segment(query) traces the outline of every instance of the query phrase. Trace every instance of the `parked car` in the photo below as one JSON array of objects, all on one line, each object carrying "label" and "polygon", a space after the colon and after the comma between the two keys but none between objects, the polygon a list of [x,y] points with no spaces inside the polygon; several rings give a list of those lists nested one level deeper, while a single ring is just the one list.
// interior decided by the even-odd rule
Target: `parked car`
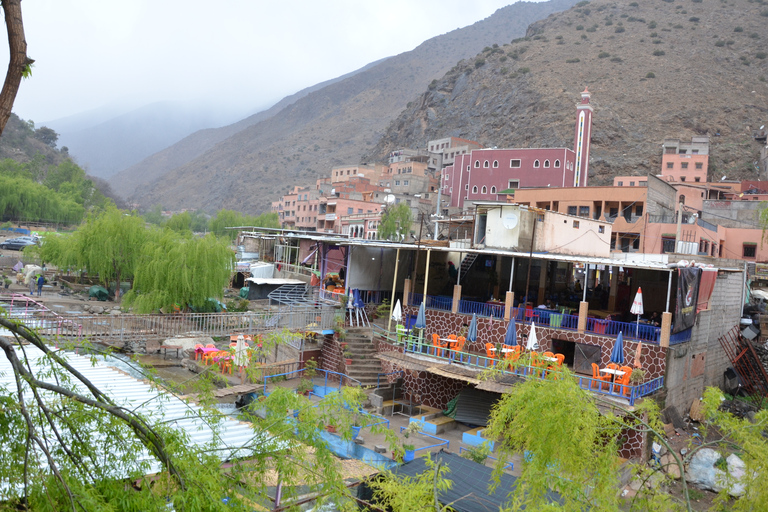
[{"label": "parked car", "polygon": [[31,246],[37,244],[33,237],[29,236],[20,237],[9,239],[2,243],[0,243],[0,248],[10,250],[14,250],[21,251],[26,247]]}]

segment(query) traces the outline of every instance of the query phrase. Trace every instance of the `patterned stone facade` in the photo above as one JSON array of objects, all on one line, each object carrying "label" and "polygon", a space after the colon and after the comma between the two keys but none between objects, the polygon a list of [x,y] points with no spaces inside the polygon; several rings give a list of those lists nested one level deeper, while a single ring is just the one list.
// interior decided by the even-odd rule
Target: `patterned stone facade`
[{"label": "patterned stone facade", "polygon": [[[601,360],[599,364],[604,367],[610,362],[610,356],[616,338],[547,327],[536,326],[536,332],[541,352],[552,350],[552,340],[556,339],[600,347]],[[436,331],[442,338],[460,332],[463,326],[472,321],[470,316],[435,310],[426,310],[427,336]],[[478,338],[476,342],[465,345],[465,350],[475,353],[485,353],[485,343],[502,343],[507,330],[507,322],[492,318],[478,317]],[[666,369],[666,349],[655,344],[642,343],[641,364],[646,373],[645,381],[664,376]],[[624,357],[630,367],[633,363],[638,342],[624,339]],[[518,343],[524,343],[530,333],[530,323],[516,322]],[[418,309],[408,305],[403,314],[417,314]]]}]

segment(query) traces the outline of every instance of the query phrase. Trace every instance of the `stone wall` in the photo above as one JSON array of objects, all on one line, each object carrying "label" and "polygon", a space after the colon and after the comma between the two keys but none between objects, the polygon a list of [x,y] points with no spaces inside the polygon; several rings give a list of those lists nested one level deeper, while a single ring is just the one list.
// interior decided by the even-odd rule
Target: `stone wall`
[{"label": "stone wall", "polygon": [[667,362],[668,369],[665,383],[668,393],[665,405],[676,407],[681,414],[685,414],[690,408],[693,401],[701,396],[705,387],[712,386],[720,387],[723,383],[723,373],[731,364],[717,339],[738,324],[741,314],[742,272],[721,272],[718,276],[710,302],[710,309],[699,312],[692,332],[691,341],[670,347]]}]

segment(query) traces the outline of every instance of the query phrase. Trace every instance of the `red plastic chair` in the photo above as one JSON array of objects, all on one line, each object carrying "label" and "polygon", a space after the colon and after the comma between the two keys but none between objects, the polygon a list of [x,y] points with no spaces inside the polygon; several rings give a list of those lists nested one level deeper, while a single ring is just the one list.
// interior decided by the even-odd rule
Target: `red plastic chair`
[{"label": "red plastic chair", "polygon": [[613,387],[613,393],[618,394],[622,394],[622,388],[624,395],[628,395],[630,391],[629,383],[632,372],[632,368],[628,366],[620,366],[619,370],[624,372],[624,375],[618,377],[614,380]]},{"label": "red plastic chair", "polygon": [[493,361],[496,356],[496,352],[495,347],[493,343],[487,343],[485,344],[486,354],[487,358],[491,359],[491,366],[493,366],[494,362],[495,361]]}]

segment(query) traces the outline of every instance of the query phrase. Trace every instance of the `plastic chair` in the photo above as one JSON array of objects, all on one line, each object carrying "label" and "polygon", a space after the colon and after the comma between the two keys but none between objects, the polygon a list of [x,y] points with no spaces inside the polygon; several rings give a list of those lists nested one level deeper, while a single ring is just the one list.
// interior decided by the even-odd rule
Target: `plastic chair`
[{"label": "plastic chair", "polygon": [[610,382],[610,375],[602,376],[600,373],[600,368],[596,363],[592,363],[593,376],[593,380],[590,384],[590,388],[593,389],[595,385],[599,386],[599,389],[607,389]]},{"label": "plastic chair", "polygon": [[622,387],[623,389],[623,394],[628,395],[631,388],[628,386],[633,369],[628,366],[620,366],[619,370],[625,372],[622,376],[618,377],[614,380],[613,393],[618,394],[622,394]]},{"label": "plastic chair", "polygon": [[517,362],[521,354],[521,349],[519,345],[514,345],[516,346],[508,347],[509,351],[504,354],[504,359],[511,362]]},{"label": "plastic chair", "polygon": [[490,365],[494,364],[493,360],[496,356],[496,352],[495,347],[493,343],[486,343],[485,346],[486,351],[486,355],[488,358],[492,360]]},{"label": "plastic chair", "polygon": [[198,352],[198,349],[202,349],[203,347],[203,345],[198,343],[194,346],[195,360],[197,361],[200,356],[202,355],[202,351]]},{"label": "plastic chair", "polygon": [[555,357],[554,353],[550,351],[547,351],[542,354],[544,358],[545,357],[555,358]]},{"label": "plastic chair", "polygon": [[558,367],[562,367],[563,361],[564,363],[565,355],[563,354],[558,353],[553,356],[559,361],[557,361],[557,365]]},{"label": "plastic chair", "polygon": [[432,344],[435,348],[434,347],[434,352],[436,356],[439,354],[439,350],[441,347],[441,341],[439,336],[437,333],[433,333],[432,336]]},{"label": "plastic chair", "polygon": [[232,375],[232,358],[233,357],[230,356],[226,357],[221,357],[219,360],[219,366],[222,372],[223,373],[227,372]]}]

